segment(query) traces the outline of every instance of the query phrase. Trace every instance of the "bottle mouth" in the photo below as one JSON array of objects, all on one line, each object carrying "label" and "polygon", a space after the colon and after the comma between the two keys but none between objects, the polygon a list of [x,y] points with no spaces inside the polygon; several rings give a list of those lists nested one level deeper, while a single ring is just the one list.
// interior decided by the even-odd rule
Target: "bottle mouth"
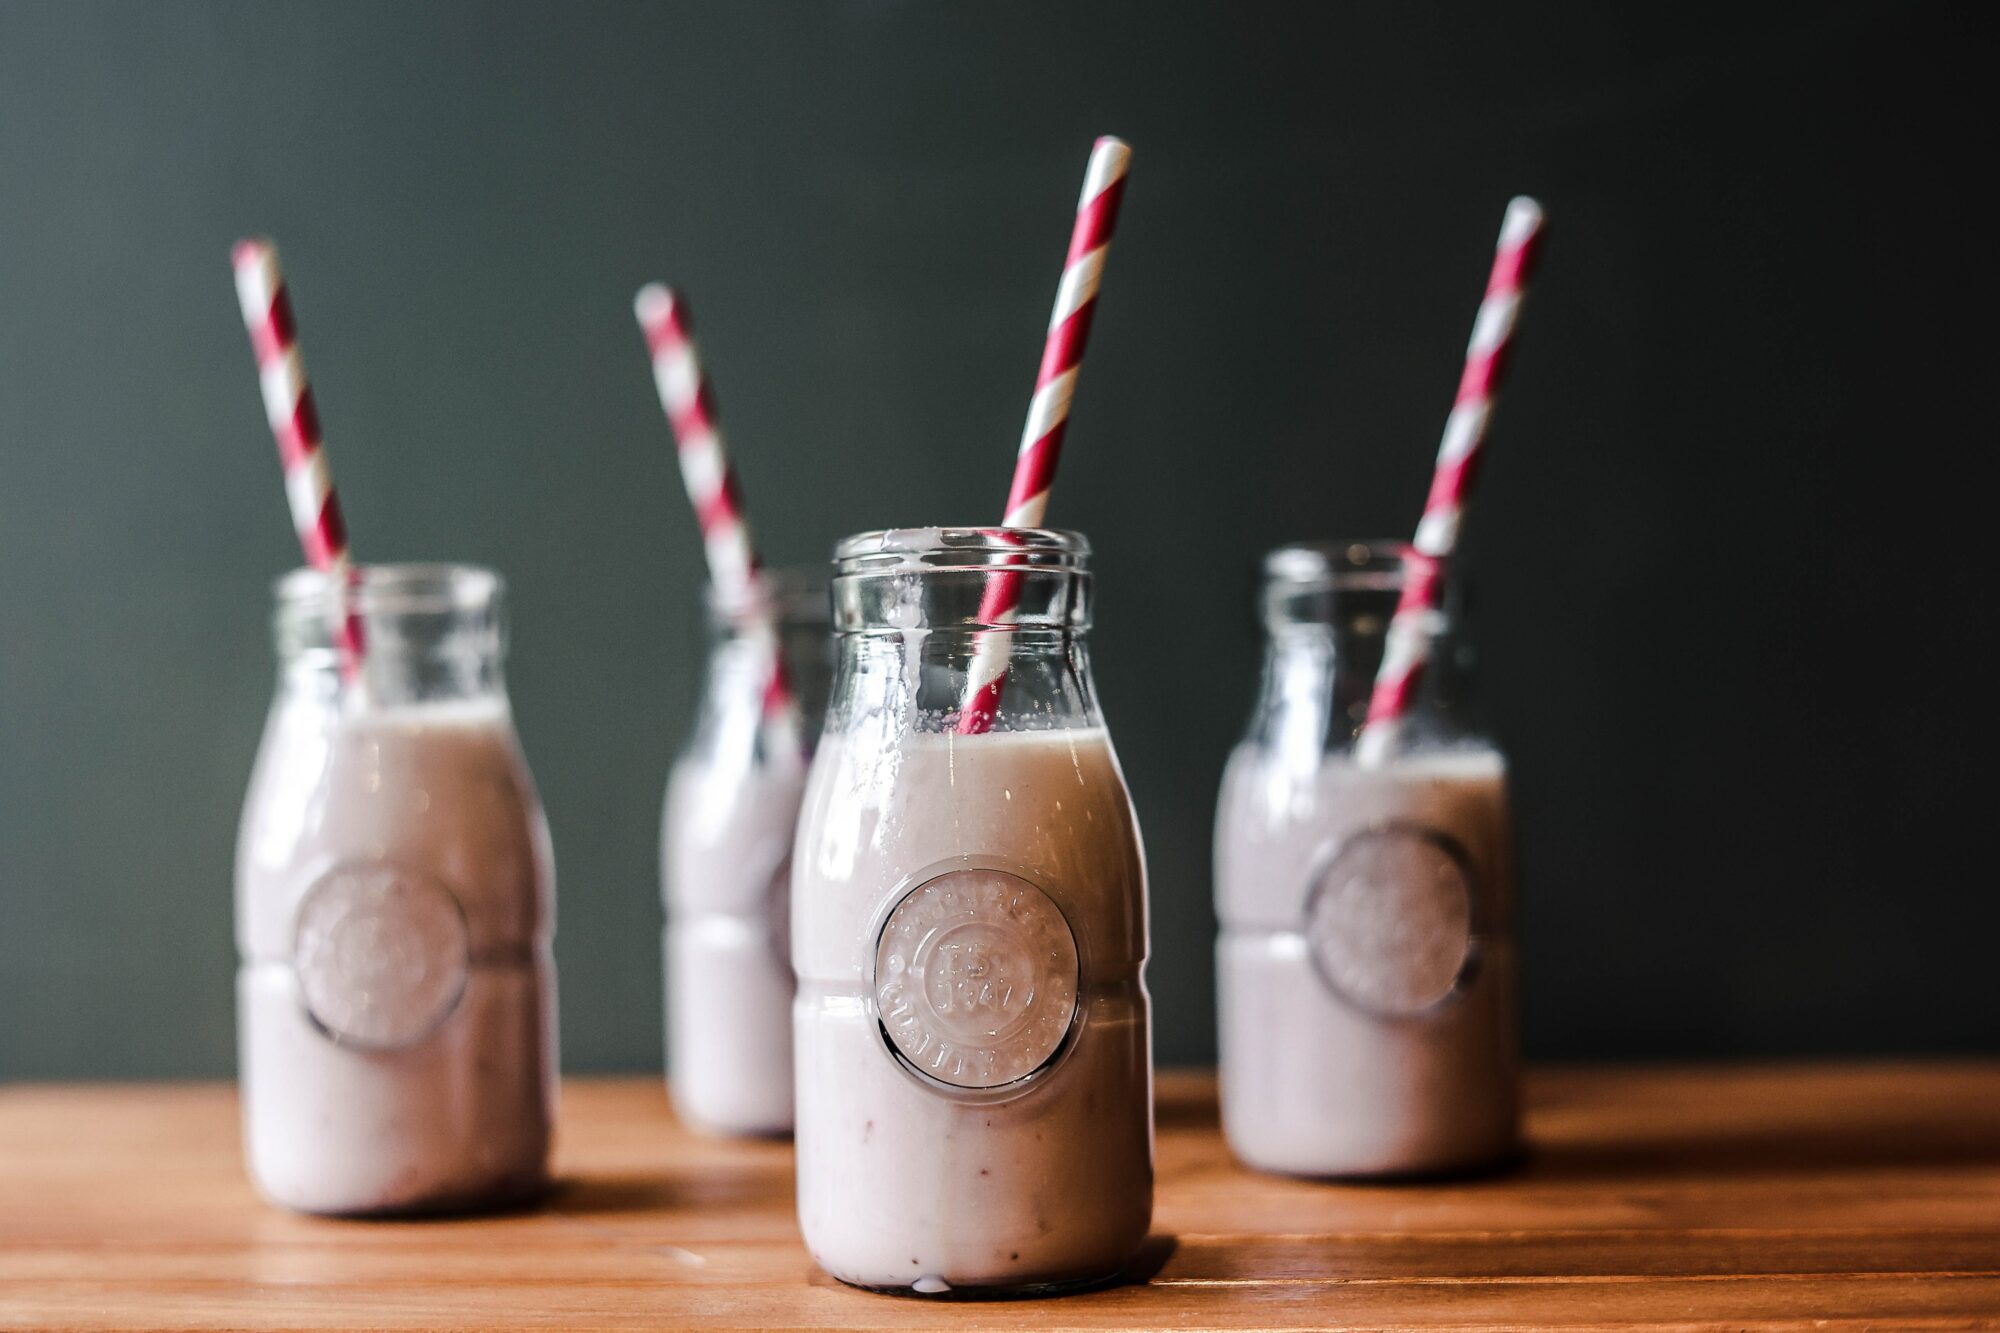
[{"label": "bottle mouth", "polygon": [[[356,566],[341,572],[299,568],[274,581],[273,639],[279,659],[287,668],[364,674],[378,700],[408,695],[455,697],[481,687],[506,650],[501,576],[487,568],[458,564],[389,564]],[[363,644],[358,668],[350,645],[357,633]]]},{"label": "bottle mouth", "polygon": [[1304,593],[1335,592],[1398,591],[1414,568],[1433,559],[1420,553],[1405,539],[1358,539],[1293,543],[1272,550],[1263,558],[1262,569],[1267,588],[1273,591]]},{"label": "bottle mouth", "polygon": [[979,632],[1002,630],[1039,639],[1047,633],[1078,633],[1089,626],[1092,577],[1086,567],[1090,544],[1081,534],[1063,530],[992,528],[909,528],[860,533],[837,544],[834,557],[833,622],[836,633]]},{"label": "bottle mouth", "polygon": [[[1423,573],[1438,570],[1439,562],[1402,539],[1356,539],[1293,543],[1270,551],[1263,560],[1260,601],[1264,622],[1274,633],[1289,627],[1336,626],[1347,632],[1367,636],[1385,631],[1390,614],[1396,612],[1407,585],[1413,585]],[[1441,608],[1424,611],[1418,620],[1420,629],[1433,634],[1443,631],[1449,618]]]},{"label": "bottle mouth", "polygon": [[838,543],[833,556],[837,577],[936,572],[983,572],[1004,567],[1050,572],[1083,570],[1091,549],[1083,534],[1066,530],[1018,528],[931,527],[876,530],[851,536]]},{"label": "bottle mouth", "polygon": [[712,619],[732,625],[765,614],[782,623],[825,626],[831,615],[829,596],[831,570],[824,564],[809,565],[772,567],[760,570],[755,584],[727,589],[711,581],[704,588],[704,603]]},{"label": "bottle mouth", "polygon": [[416,563],[353,566],[342,575],[313,568],[297,568],[274,581],[273,598],[282,610],[307,612],[335,605],[371,618],[434,615],[482,611],[491,607],[505,587],[501,576],[487,568],[468,564]]}]

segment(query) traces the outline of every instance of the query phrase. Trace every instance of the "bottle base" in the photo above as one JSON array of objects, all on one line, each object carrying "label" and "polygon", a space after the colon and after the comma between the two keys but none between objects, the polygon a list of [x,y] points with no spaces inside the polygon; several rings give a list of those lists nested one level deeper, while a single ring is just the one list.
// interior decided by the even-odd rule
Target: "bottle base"
[{"label": "bottle base", "polygon": [[1529,1156],[1526,1143],[1516,1141],[1499,1150],[1466,1157],[1432,1162],[1354,1167],[1327,1167],[1316,1164],[1308,1166],[1260,1162],[1240,1152],[1234,1154],[1245,1167],[1265,1174],[1332,1184],[1346,1183],[1395,1185],[1478,1179],[1505,1174],[1521,1166]]},{"label": "bottle base", "polygon": [[695,1136],[705,1139],[789,1144],[795,1139],[792,1126],[774,1127],[744,1126],[711,1123],[686,1116],[680,1116],[681,1126]]},{"label": "bottle base", "polygon": [[527,1212],[538,1208],[556,1189],[553,1179],[543,1175],[531,1180],[516,1181],[497,1187],[416,1199],[403,1199],[380,1203],[350,1203],[312,1205],[279,1197],[258,1185],[258,1193],[270,1205],[299,1215],[353,1221],[446,1219]]},{"label": "bottle base", "polygon": [[844,1285],[878,1294],[939,1301],[998,1301],[1046,1298],[1079,1294],[1120,1284],[1128,1278],[1125,1270],[1121,1269],[1102,1275],[1017,1282],[953,1284],[942,1278],[930,1275],[920,1277],[907,1284],[878,1284],[849,1280],[831,1274]]}]

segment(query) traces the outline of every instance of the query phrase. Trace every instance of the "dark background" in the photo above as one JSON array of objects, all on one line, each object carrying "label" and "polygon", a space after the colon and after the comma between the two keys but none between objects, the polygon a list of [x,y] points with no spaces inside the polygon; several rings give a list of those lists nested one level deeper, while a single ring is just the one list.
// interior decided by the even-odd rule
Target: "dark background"
[{"label": "dark background", "polygon": [[1994,359],[1991,215],[1972,206],[1992,167],[1991,42],[1952,9],[1908,3],[1736,7],[1722,17],[1620,5],[701,4],[0,4],[0,1076],[193,1075],[232,1068],[230,869],[234,823],[271,686],[267,583],[297,558],[227,268],[228,243],[254,229],[281,241],[358,556],[490,561],[513,585],[513,696],[559,849],[563,1050],[574,1069],[658,1063],[657,805],[698,669],[698,549],[628,303],[656,275],[690,289],[763,545],[777,563],[820,559],[839,534],[882,525],[997,520],[1090,138],[1115,131],[1135,145],[1132,181],[1050,519],[1087,530],[1100,550],[1099,680],[1150,845],[1159,1056],[1211,1058],[1209,827],[1217,777],[1253,691],[1252,565],[1283,539],[1411,531],[1506,198],[1528,190],[1548,206],[1550,238],[1466,542],[1490,723],[1516,762],[1531,1054],[1587,1057],[1994,1049],[2000,1028],[1993,983],[1992,689],[1973,636],[1987,612]]}]

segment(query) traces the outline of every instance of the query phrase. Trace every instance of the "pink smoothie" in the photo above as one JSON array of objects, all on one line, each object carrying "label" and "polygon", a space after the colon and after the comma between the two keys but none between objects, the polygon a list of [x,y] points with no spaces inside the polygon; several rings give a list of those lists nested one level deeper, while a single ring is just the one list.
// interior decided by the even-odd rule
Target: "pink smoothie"
[{"label": "pink smoothie", "polygon": [[1142,978],[1146,938],[1144,865],[1129,798],[1106,734],[1100,729],[957,735],[870,733],[867,721],[823,741],[809,782],[793,870],[793,952],[800,982],[796,1006],[798,1211],[806,1243],[821,1267],[850,1284],[922,1292],[1085,1282],[1111,1276],[1135,1254],[1150,1224],[1153,1179],[1148,1000]]},{"label": "pink smoothie", "polygon": [[1491,1163],[1517,1147],[1516,963],[1511,934],[1512,866],[1504,760],[1485,747],[1419,752],[1370,769],[1341,754],[1290,758],[1247,744],[1232,757],[1224,779],[1216,835],[1222,1107],[1227,1141],[1245,1163],[1269,1170],[1306,1175],[1373,1175],[1447,1171]]},{"label": "pink smoothie", "polygon": [[245,805],[237,856],[238,1005],[246,1154],[254,1181],[272,1201],[308,1212],[355,1214],[467,1208],[522,1199],[545,1187],[555,1097],[552,860],[542,811],[501,697],[371,708],[282,695],[269,720]]},{"label": "pink smoothie", "polygon": [[689,1124],[712,1133],[771,1134],[789,1131],[793,1124],[792,1007],[794,984],[789,957],[787,910],[791,851],[805,779],[804,760],[788,764],[755,763],[746,752],[741,763],[727,763],[712,755],[687,754],[676,764],[669,780],[663,838],[663,873],[669,915],[665,935],[669,1081],[677,1112]]}]

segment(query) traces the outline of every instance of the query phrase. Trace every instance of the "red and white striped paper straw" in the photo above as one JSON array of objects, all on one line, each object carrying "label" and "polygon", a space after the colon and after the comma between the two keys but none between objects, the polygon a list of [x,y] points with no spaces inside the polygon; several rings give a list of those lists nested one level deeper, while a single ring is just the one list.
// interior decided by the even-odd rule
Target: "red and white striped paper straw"
[{"label": "red and white striped paper straw", "polygon": [[1428,662],[1429,644],[1426,621],[1442,602],[1444,564],[1454,552],[1466,504],[1483,456],[1483,445],[1503,379],[1522,302],[1540,246],[1544,217],[1538,202],[1522,195],[1509,203],[1483,301],[1478,311],[1454,405],[1447,420],[1426,505],[1405,564],[1404,586],[1386,635],[1384,653],[1357,746],[1357,759],[1366,766],[1380,765],[1394,750]]},{"label": "red and white striped paper straw", "polygon": [[646,339],[660,401],[674,432],[681,475],[701,531],[711,581],[724,604],[749,607],[752,633],[767,655],[764,713],[774,755],[798,756],[803,744],[797,707],[785,674],[774,616],[766,601],[761,569],[744,511],[742,488],[723,442],[713,390],[700,361],[685,300],[671,288],[653,282],[638,290],[634,311]]},{"label": "red and white striped paper straw", "polygon": [[[1123,194],[1131,153],[1125,142],[1107,135],[1098,139],[1092,150],[1003,519],[1003,528],[1032,528],[1042,526]],[[957,727],[960,735],[988,732],[996,715],[1011,654],[1011,636],[1004,630],[980,636],[969,667],[966,696]],[[993,625],[1011,625],[1017,614],[1023,575],[1005,570],[990,577],[981,600],[980,621]]]},{"label": "red and white striped paper straw", "polygon": [[[258,368],[263,401],[280,457],[291,516],[307,563],[345,583],[352,569],[344,519],[328,465],[313,394],[304,370],[292,309],[275,246],[265,238],[239,240],[232,252],[234,277],[242,313]],[[363,628],[359,613],[350,609],[343,617],[338,636],[344,671],[351,677],[357,672],[363,648]]]}]

